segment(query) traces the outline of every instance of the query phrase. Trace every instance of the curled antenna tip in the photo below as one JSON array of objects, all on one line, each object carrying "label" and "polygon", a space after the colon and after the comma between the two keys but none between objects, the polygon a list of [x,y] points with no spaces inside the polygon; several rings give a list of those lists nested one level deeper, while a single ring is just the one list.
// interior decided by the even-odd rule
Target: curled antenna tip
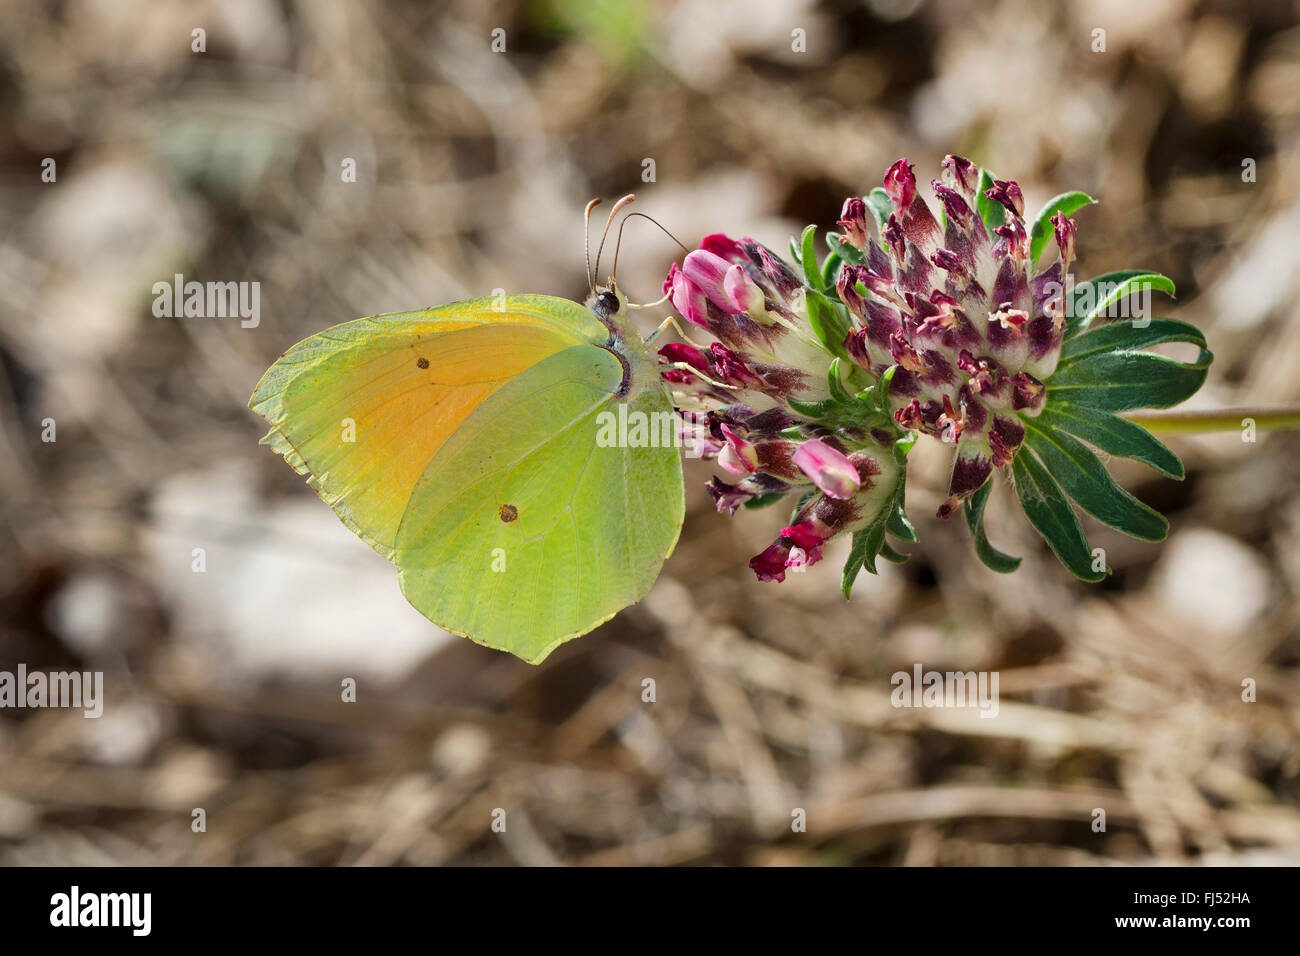
[{"label": "curled antenna tip", "polygon": [[591,212],[602,201],[599,196],[590,200],[587,204],[584,211],[584,255],[586,266],[586,271],[590,290],[594,292],[594,275],[590,258],[589,239],[589,228]]},{"label": "curled antenna tip", "polygon": [[605,242],[616,214],[635,199],[635,195],[630,193],[617,200],[610,212],[598,247],[595,266],[592,282],[594,290],[594,279],[599,271],[599,264]]},{"label": "curled antenna tip", "polygon": [[626,215],[620,224],[615,249],[613,271],[616,275],[618,258],[623,230],[631,218],[636,217],[647,219],[663,232],[685,252],[689,255],[690,249],[660,223],[652,217],[644,213],[638,212],[633,212]]}]

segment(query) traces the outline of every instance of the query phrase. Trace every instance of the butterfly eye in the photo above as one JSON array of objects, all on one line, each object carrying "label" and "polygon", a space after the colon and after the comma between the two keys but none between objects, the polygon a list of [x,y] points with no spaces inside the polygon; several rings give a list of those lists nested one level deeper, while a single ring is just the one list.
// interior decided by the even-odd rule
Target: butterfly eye
[{"label": "butterfly eye", "polygon": [[597,301],[600,312],[605,315],[609,315],[618,312],[619,308],[619,302],[616,294],[609,291],[605,291],[600,294]]}]

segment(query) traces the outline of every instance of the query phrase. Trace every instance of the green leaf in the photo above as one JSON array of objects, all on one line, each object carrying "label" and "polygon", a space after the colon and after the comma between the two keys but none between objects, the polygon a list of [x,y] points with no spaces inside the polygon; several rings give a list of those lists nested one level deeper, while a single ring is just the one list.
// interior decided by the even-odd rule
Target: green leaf
[{"label": "green leaf", "polygon": [[1095,454],[1077,439],[1065,433],[1043,428],[1037,421],[1025,420],[1026,430],[1025,445],[1034,451],[1052,476],[1084,511],[1108,525],[1133,537],[1150,541],[1162,541],[1168,534],[1168,521],[1156,511],[1140,501],[1116,483]]},{"label": "green leaf", "polygon": [[987,169],[981,169],[977,190],[976,203],[977,210],[987,230],[991,236],[995,228],[1005,222],[1006,211],[1001,204],[989,198],[985,194],[986,190],[992,187],[995,176]]},{"label": "green leaf", "polygon": [[802,416],[816,420],[825,416],[838,407],[838,403],[832,399],[808,402],[792,398],[786,398],[787,403],[791,408]]},{"label": "green leaf", "polygon": [[865,257],[862,252],[850,244],[841,242],[842,234],[834,231],[825,234],[826,242],[832,253],[838,255],[843,261],[859,265],[865,263]]},{"label": "green leaf", "polygon": [[1047,399],[1049,403],[1065,402],[1108,411],[1123,411],[1146,408],[1167,408],[1184,401],[1198,390],[1204,382],[1214,355],[1202,347],[1194,363],[1184,363],[1159,355],[1137,351],[1096,352],[1076,359],[1058,369],[1047,383]]},{"label": "green leaf", "polygon": [[989,543],[983,523],[983,515],[994,483],[990,479],[970,498],[965,501],[964,510],[967,524],[973,535],[977,555],[984,564],[992,570],[999,573],[1011,573],[1020,566],[1022,559],[1008,555],[996,549]]},{"label": "green leaf", "polygon": [[851,596],[852,587],[858,575],[864,567],[872,573],[877,573],[875,562],[885,541],[885,522],[883,515],[867,527],[853,534],[851,550],[843,570],[841,586],[846,599]]},{"label": "green leaf", "polygon": [[801,237],[801,250],[800,261],[804,272],[806,283],[809,287],[819,292],[823,290],[822,276],[818,267],[815,243],[816,224],[805,227]]},{"label": "green leaf", "polygon": [[897,564],[904,564],[910,559],[910,555],[895,551],[886,540],[881,546],[880,557]]},{"label": "green leaf", "polygon": [[756,495],[743,503],[742,507],[752,510],[759,510],[770,506],[785,498],[785,493],[769,493]]},{"label": "green leaf", "polygon": [[828,388],[832,398],[836,401],[843,404],[851,404],[855,403],[855,397],[845,389],[841,378],[842,366],[840,358],[833,358],[828,368]]},{"label": "green leaf", "polygon": [[879,229],[884,227],[893,211],[893,204],[883,187],[876,187],[864,197],[864,201],[874,218]]},{"label": "green leaf", "polygon": [[904,464],[907,456],[911,449],[916,443],[920,436],[920,433],[915,431],[906,432],[894,442],[893,447],[895,459],[900,465]]},{"label": "green leaf", "polygon": [[1081,579],[1093,582],[1102,580],[1107,572],[1092,570],[1093,557],[1081,526],[1063,491],[1030,450],[1022,448],[1011,461],[1018,499],[1030,522],[1069,571]]},{"label": "green leaf", "polygon": [[821,272],[822,287],[825,291],[828,297],[834,296],[838,299],[837,283],[839,272],[844,263],[839,252],[833,250],[827,257],[822,265]]},{"label": "green leaf", "polygon": [[896,443],[893,451],[895,459],[901,464],[892,506],[886,521],[886,529],[897,538],[913,543],[917,542],[918,538],[915,528],[906,514],[905,509],[906,465],[905,466],[906,449],[899,448]]},{"label": "green leaf", "polygon": [[[1103,315],[1111,306],[1147,286],[1153,291],[1158,291],[1173,296],[1175,292],[1174,283],[1168,277],[1147,270],[1137,269],[1107,273],[1073,287],[1067,315],[1065,337],[1069,339],[1087,329],[1098,317]],[[1133,316],[1120,316],[1127,319]]]},{"label": "green leaf", "polygon": [[877,409],[888,417],[888,396],[891,385],[899,366],[895,364],[889,367],[881,376],[876,385],[872,399]]},{"label": "green leaf", "polygon": [[918,540],[914,525],[910,521],[900,505],[892,510],[887,522],[887,530],[896,537],[914,544]]},{"label": "green leaf", "polygon": [[1085,205],[1097,203],[1095,199],[1080,191],[1072,191],[1057,195],[1043,206],[1035,218],[1030,235],[1030,266],[1036,264],[1043,250],[1054,233],[1054,228],[1050,220],[1058,211],[1067,217]]},{"label": "green leaf", "polygon": [[833,355],[847,358],[844,343],[849,332],[849,324],[847,318],[841,311],[842,307],[832,302],[819,292],[810,290],[806,294],[806,302],[810,325],[814,333],[825,349]]},{"label": "green leaf", "polygon": [[1107,454],[1137,460],[1176,480],[1182,480],[1186,472],[1177,455],[1145,429],[1135,423],[1103,411],[1060,401],[1046,405],[1035,420],[1048,427],[1067,432],[1088,442]]},{"label": "green leaf", "polygon": [[1058,367],[1067,366],[1082,358],[1100,353],[1143,349],[1158,344],[1174,342],[1182,342],[1194,344],[1204,350],[1207,345],[1203,333],[1193,325],[1175,319],[1160,318],[1147,320],[1147,324],[1140,326],[1128,321],[1098,326],[1064,343],[1061,350]]},{"label": "green leaf", "polygon": [[[842,590],[846,598],[850,597],[853,584],[859,574],[864,567],[873,574],[877,574],[876,559],[887,546],[885,538],[886,532],[896,515],[900,516],[903,523],[899,528],[905,532],[910,531],[910,539],[906,533],[897,535],[907,540],[915,541],[915,533],[903,512],[903,504],[905,492],[905,469],[901,467],[889,503],[881,509],[869,525],[853,534],[850,554],[844,566],[842,577]],[[897,459],[907,452],[898,449],[899,443],[895,443],[894,454]]]},{"label": "green leaf", "polygon": [[850,553],[842,569],[841,589],[846,599],[850,599],[853,586],[863,567],[868,546],[864,530],[852,534]]},{"label": "green leaf", "polygon": [[881,514],[866,530],[868,548],[862,565],[872,574],[878,574],[876,561],[885,542],[887,515],[887,511]]}]

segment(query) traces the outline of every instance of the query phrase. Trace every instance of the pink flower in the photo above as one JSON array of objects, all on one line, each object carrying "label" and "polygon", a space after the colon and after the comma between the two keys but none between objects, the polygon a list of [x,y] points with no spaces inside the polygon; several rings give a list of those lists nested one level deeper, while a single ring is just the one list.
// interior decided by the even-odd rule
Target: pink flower
[{"label": "pink flower", "polygon": [[725,444],[713,436],[706,418],[687,412],[679,414],[679,435],[686,450],[687,456],[706,460],[715,459]]},{"label": "pink flower", "polygon": [[748,563],[760,582],[770,581],[783,582],[785,578],[785,571],[790,551],[790,546],[779,540],[751,559]]},{"label": "pink flower", "polygon": [[787,558],[787,568],[798,571],[802,571],[816,563],[821,559],[820,549],[813,551],[807,551],[798,547],[792,547]]},{"label": "pink flower", "polygon": [[709,300],[703,289],[688,278],[684,272],[674,262],[663,290],[669,294],[673,305],[681,315],[693,324],[707,329],[710,323]]},{"label": "pink flower", "polygon": [[725,312],[739,311],[733,308],[731,301],[724,287],[724,281],[730,265],[725,259],[704,249],[697,249],[688,254],[683,261],[682,271],[687,278],[698,286],[713,304]]},{"label": "pink flower", "polygon": [[739,476],[749,475],[758,471],[758,454],[753,444],[745,440],[727,425],[723,423],[721,430],[726,440],[726,444],[718,454],[718,464],[732,474]]},{"label": "pink flower", "polygon": [[846,456],[820,439],[811,439],[802,443],[794,453],[793,462],[818,488],[830,497],[844,500],[850,498],[860,486],[861,481],[854,465]]},{"label": "pink flower", "polygon": [[729,267],[726,272],[723,281],[724,290],[734,311],[761,315],[765,307],[765,299],[762,291],[755,282],[746,275],[740,265],[736,264]]}]

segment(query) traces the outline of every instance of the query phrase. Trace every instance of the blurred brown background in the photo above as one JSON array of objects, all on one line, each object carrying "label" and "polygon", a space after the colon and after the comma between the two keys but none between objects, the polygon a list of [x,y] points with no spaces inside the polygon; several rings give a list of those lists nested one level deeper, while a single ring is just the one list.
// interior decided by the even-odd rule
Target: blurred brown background
[{"label": "blurred brown background", "polygon": [[[64,710],[0,711],[0,863],[227,864],[730,863],[1026,864],[1300,862],[1300,435],[1173,440],[1190,473],[1181,484],[1125,461],[1114,465],[1123,482],[1173,520],[1168,543],[1142,544],[1084,522],[1119,572],[1101,587],[1070,580],[999,489],[989,512],[993,542],[1027,558],[1018,574],[998,577],[975,561],[965,527],[932,519],[946,483],[943,450],[919,444],[908,492],[921,540],[908,564],[861,577],[851,604],[838,597],[840,553],[782,585],[757,585],[745,563],[779,527],[775,511],[718,517],[702,488],[708,468],[688,462],[688,517],[680,544],[650,598],[536,668],[437,631],[401,598],[394,570],[352,536],[260,438],[246,399],[264,368],[297,339],[349,318],[509,289],[582,297],[581,207],[590,196],[638,192],[638,206],[690,243],[710,231],[752,235],[778,248],[805,223],[833,224],[844,195],[868,191],[900,155],[928,182],[951,151],[1021,181],[1031,210],[1062,189],[1083,188],[1102,202],[1079,215],[1081,275],[1146,265],[1177,280],[1176,315],[1204,327],[1218,359],[1196,405],[1298,401],[1300,386],[1300,36],[1296,2],[937,0],[347,3],[340,0],[71,0],[0,8],[0,668],[104,670],[108,701],[98,721]],[[890,707],[890,674],[924,668],[1000,671],[1000,715]],[[155,318],[151,286],[173,277],[260,283],[260,320]],[[642,221],[625,237],[619,279],[634,299],[653,300],[676,247]],[[489,831],[493,808],[509,811],[505,834]],[[345,677],[358,681],[358,703],[339,701]],[[1258,682],[1258,702],[1240,700],[1245,677]],[[657,703],[641,701],[642,679],[657,681]],[[807,833],[791,832],[793,808],[806,810]],[[207,811],[207,832],[190,831],[195,807]]]}]

